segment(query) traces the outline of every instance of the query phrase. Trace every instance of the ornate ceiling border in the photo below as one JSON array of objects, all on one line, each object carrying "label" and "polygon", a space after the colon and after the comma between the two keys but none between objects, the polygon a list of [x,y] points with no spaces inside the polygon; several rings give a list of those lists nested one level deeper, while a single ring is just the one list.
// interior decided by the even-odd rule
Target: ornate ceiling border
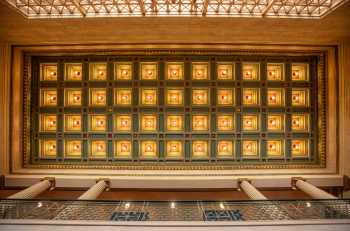
[{"label": "ornate ceiling border", "polygon": [[[303,46],[298,47],[284,46],[275,46],[271,45],[267,46],[241,45],[221,45],[217,46],[213,45],[183,45],[152,45],[152,49],[147,47],[151,45],[146,45],[146,49],[142,49],[142,44],[135,46],[121,45],[110,46],[106,45],[86,46],[73,46],[78,54],[99,54],[103,55],[110,54],[178,54],[228,54],[242,54],[297,55],[318,55],[321,61],[324,57],[327,61],[318,63],[319,67],[318,79],[327,81],[330,77],[329,73],[333,78],[335,73],[333,69],[330,71],[326,64],[331,60],[332,64],[335,60],[330,59],[329,54],[334,55],[334,47],[325,47]],[[318,86],[324,93],[318,97],[325,102],[320,105],[321,109],[319,115],[323,117],[323,122],[319,123],[319,136],[320,164],[312,165],[309,164],[305,165],[276,165],[272,166],[268,165],[260,166],[253,165],[235,166],[196,166],[169,166],[165,167],[145,166],[82,166],[74,166],[70,165],[66,167],[54,165],[46,165],[34,166],[27,163],[19,155],[21,151],[26,152],[18,141],[26,142],[24,129],[17,125],[12,134],[12,154],[16,153],[18,155],[12,155],[12,165],[13,169],[31,169],[35,168],[44,169],[60,169],[64,168],[75,169],[108,169],[129,170],[133,171],[140,170],[172,170],[176,171],[193,170],[205,171],[209,170],[260,169],[272,170],[275,169],[317,169],[322,168],[326,171],[331,169],[335,170],[335,163],[326,164],[329,159],[328,154],[330,148],[336,151],[336,147],[327,147],[325,141],[331,139],[336,139],[336,136],[330,136],[327,132],[327,127],[326,114],[330,112],[327,108],[327,102],[336,100],[334,97],[335,92],[327,99],[325,92],[333,91],[334,86],[329,87],[326,83]],[[24,80],[21,77],[30,78],[30,64],[29,60],[32,55],[61,55],[65,54],[72,55],[66,50],[72,46],[67,46],[15,47],[13,75],[17,76],[12,81]],[[22,101],[18,96],[18,92],[21,88],[25,91],[26,86],[25,82],[22,86],[15,84],[12,85],[12,94],[14,98],[12,105],[12,109],[16,108],[15,103],[17,100]],[[12,124],[16,121],[21,121],[28,126],[26,115],[20,119],[16,112],[21,112],[18,109],[12,110],[13,119]],[[22,107],[24,113],[29,111]],[[24,100],[28,100],[24,94]],[[334,128],[330,128],[334,133]],[[14,142],[14,138],[19,139]]]},{"label": "ornate ceiling border", "polygon": [[[325,127],[326,120],[325,107],[325,96],[324,55],[323,53],[319,53],[317,67],[318,71],[317,75],[318,93],[317,97],[319,113],[317,125],[319,125],[318,132],[319,136],[317,152],[319,163],[302,163],[298,164],[294,163],[279,164],[263,163],[258,163],[250,164],[244,163],[231,165],[227,164],[216,163],[215,165],[208,163],[171,163],[155,165],[147,163],[126,163],[100,164],[96,165],[88,164],[75,164],[71,163],[63,164],[31,164],[30,159],[30,141],[31,137],[30,132],[31,128],[30,119],[31,92],[30,89],[32,78],[31,74],[32,64],[31,54],[26,54],[24,58],[23,83],[23,100],[24,104],[23,111],[23,144],[24,168],[57,169],[63,168],[68,169],[104,169],[127,170],[221,170],[244,169],[282,169],[315,168],[324,168],[326,163],[326,154],[325,149],[326,145],[325,140],[325,136],[326,132]],[[135,52],[131,51],[115,53],[118,55],[124,54],[128,55],[132,54],[143,55],[147,54],[152,55],[166,54],[170,55],[189,54],[199,54],[208,55],[207,51],[203,50],[178,51],[176,50],[144,51],[143,50]],[[208,52],[217,55],[230,55],[237,53],[234,51],[227,51],[223,53],[216,50]],[[239,52],[244,55],[266,55],[258,51]],[[292,53],[293,52],[287,54],[287,58],[296,54]],[[297,54],[299,55],[308,56],[310,53]],[[98,55],[101,53],[97,52],[93,55]]]}]

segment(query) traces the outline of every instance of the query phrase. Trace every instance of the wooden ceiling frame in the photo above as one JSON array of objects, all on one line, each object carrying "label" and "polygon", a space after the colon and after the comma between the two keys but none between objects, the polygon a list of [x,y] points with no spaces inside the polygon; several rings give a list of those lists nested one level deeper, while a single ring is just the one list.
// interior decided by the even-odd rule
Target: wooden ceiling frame
[{"label": "wooden ceiling frame", "polygon": [[[24,54],[43,54],[47,55],[68,54],[74,51],[75,54],[83,54],[101,52],[116,53],[124,51],[137,51],[144,48],[150,52],[166,52],[166,50],[196,50],[204,52],[212,51],[245,51],[249,50],[253,51],[272,52],[270,53],[281,51],[305,54],[305,52],[318,54],[325,51],[328,61],[328,72],[327,77],[333,79],[336,77],[335,63],[335,51],[334,47],[312,47],[302,46],[298,47],[278,46],[263,46],[241,45],[143,45],[139,45],[99,45],[55,46],[42,46],[14,47],[12,74],[12,115],[13,115],[11,127],[13,128],[12,136],[11,153],[13,154],[11,158],[11,164],[12,172],[35,172],[39,173],[44,171],[37,169],[29,169],[23,168],[23,158],[20,154],[22,149],[21,143],[23,138],[22,135],[22,108],[18,105],[23,105],[22,98],[20,92],[22,91],[23,65]],[[331,141],[336,138],[336,128],[332,123],[328,123],[327,144],[327,164],[326,168],[300,169],[289,169],[288,172],[293,174],[302,173],[331,173],[333,174],[337,172],[337,152],[336,141]],[[336,115],[336,102],[334,81],[328,81],[328,118],[334,118]],[[244,173],[241,171],[249,171],[254,174],[258,174],[260,170],[249,169],[245,170],[240,169],[236,170],[221,170],[227,174],[231,174]],[[281,169],[264,169],[263,171],[267,173],[283,173],[285,171]],[[99,171],[85,169],[79,171]],[[58,172],[50,168],[50,172]],[[72,173],[77,170],[71,168]],[[195,175],[199,171],[194,171]],[[199,172],[208,171],[204,170]]]}]

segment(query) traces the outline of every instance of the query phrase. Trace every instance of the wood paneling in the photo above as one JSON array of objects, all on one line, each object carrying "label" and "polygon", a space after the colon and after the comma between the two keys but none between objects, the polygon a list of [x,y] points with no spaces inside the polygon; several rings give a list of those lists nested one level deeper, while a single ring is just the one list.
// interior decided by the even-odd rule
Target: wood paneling
[{"label": "wood paneling", "polygon": [[5,190],[0,190],[0,198],[6,198],[11,195],[16,193],[21,190],[13,189],[7,189]]},{"label": "wood paneling", "polygon": [[113,190],[115,191],[105,192],[98,198],[105,200],[248,200],[249,198],[242,192],[234,190],[206,191],[119,191]]},{"label": "wood paneling", "polygon": [[[249,197],[243,192],[235,190],[219,190],[217,191],[115,191],[105,192],[98,198],[105,200],[249,200]],[[272,199],[308,199],[309,197],[301,191],[283,190],[274,191],[272,190],[264,190],[260,192],[262,192],[267,198]]]},{"label": "wood paneling", "polygon": [[[170,191],[163,190],[159,191],[155,190],[119,190],[116,189],[103,192],[98,199],[101,200],[124,200],[128,201],[139,200],[188,200],[250,200],[244,192],[235,190],[206,190],[200,191],[186,190]],[[301,191],[287,190],[260,190],[268,199],[276,200],[285,199],[310,199],[310,197]],[[86,191],[80,190],[66,190],[59,189],[51,191],[47,191],[38,196],[37,199],[62,199],[73,200],[77,198]],[[17,190],[11,190],[0,190],[0,198],[5,198],[19,191]]]},{"label": "wood paneling", "polygon": [[61,199],[74,200],[76,199],[86,191],[80,190],[54,190],[52,191],[46,191],[37,197],[39,199]]},{"label": "wood paneling", "polygon": [[339,60],[340,64],[339,73],[339,81],[338,85],[339,91],[338,95],[339,99],[339,151],[340,169],[340,173],[345,175],[350,176],[350,165],[348,164],[350,161],[350,147],[349,143],[350,139],[350,39],[345,41],[344,42],[342,48],[339,53]]},{"label": "wood paneling", "polygon": [[10,92],[9,85],[10,87],[9,78],[9,70],[10,60],[9,47],[5,44],[0,43],[0,130],[0,170],[0,174],[6,174],[9,169],[9,139],[9,131],[10,109],[9,98]]}]

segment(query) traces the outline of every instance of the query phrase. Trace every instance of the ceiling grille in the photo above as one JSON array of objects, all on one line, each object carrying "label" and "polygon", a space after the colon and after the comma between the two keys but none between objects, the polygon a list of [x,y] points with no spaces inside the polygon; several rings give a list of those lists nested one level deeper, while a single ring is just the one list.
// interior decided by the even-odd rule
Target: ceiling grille
[{"label": "ceiling grille", "polygon": [[8,2],[29,18],[63,18],[86,17],[107,17],[150,16],[186,16],[213,17],[217,16],[226,17],[266,17],[289,18],[321,18],[349,0],[5,0]]}]

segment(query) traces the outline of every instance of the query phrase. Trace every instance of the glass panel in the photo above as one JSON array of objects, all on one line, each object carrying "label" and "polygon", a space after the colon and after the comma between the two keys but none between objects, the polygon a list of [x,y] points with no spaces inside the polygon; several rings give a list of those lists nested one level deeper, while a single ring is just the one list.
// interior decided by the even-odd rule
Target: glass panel
[{"label": "glass panel", "polygon": [[[294,19],[292,18],[304,19],[319,20],[341,6],[347,1],[345,0],[319,1],[312,1],[311,7],[305,7],[305,1],[294,0],[282,1],[247,1],[243,3],[242,1],[221,1],[215,0],[207,2],[190,0],[186,1],[174,1],[170,2],[164,1],[145,1],[141,3],[136,1],[118,1],[112,0],[96,1],[85,1],[79,0],[79,4],[75,5],[70,1],[57,1],[41,0],[42,1],[31,0],[33,1],[5,0],[29,19],[57,18],[61,20],[65,18],[104,18],[123,17],[127,18],[134,17],[185,17],[219,17],[260,18],[265,17],[278,19],[285,18]],[[144,46],[149,48],[147,55],[154,54],[150,46]],[[153,30],[152,25],[147,25],[145,29]],[[194,43],[193,49],[198,48]],[[176,32],[171,35],[176,37]],[[201,53],[196,50],[196,55]],[[171,24],[165,26],[171,27]]]}]

